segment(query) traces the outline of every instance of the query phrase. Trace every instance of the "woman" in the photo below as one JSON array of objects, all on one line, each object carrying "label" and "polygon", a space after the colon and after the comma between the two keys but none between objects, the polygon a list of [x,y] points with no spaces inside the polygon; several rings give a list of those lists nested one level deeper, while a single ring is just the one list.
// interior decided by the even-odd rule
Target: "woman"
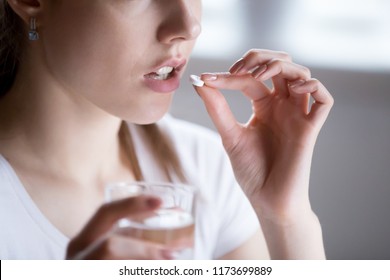
[{"label": "woman", "polygon": [[[158,208],[160,202],[152,197],[138,197],[101,206],[104,186],[109,182],[128,180],[156,180],[185,181],[198,187],[203,197],[198,216],[196,242],[198,258],[230,258],[320,259],[325,257],[320,224],[310,205],[308,193],[311,159],[316,138],[333,104],[333,99],[321,83],[311,78],[309,70],[293,63],[287,54],[264,50],[251,50],[233,65],[227,74],[205,73],[201,77],[205,82],[205,87],[195,87],[218,130],[234,171],[235,180],[228,161],[212,133],[194,125],[163,116],[167,113],[173,93],[177,89],[195,41],[200,32],[201,0],[174,0],[166,1],[144,0],[123,1],[69,0],[1,0],[1,55],[0,144],[1,224],[1,258],[62,258],[66,258],[137,259],[171,259],[169,249],[162,250],[150,244],[137,246],[138,241],[107,234],[118,219]],[[219,89],[238,89],[253,102],[253,114],[247,124],[241,125],[236,121]],[[262,83],[271,78],[275,89],[270,90]],[[316,100],[308,111],[310,95]]]}]

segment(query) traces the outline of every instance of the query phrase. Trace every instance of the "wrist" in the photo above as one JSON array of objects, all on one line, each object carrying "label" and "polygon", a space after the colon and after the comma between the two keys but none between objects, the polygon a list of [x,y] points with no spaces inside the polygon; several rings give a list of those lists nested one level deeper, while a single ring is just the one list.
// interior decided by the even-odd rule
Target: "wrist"
[{"label": "wrist", "polygon": [[269,250],[272,259],[326,259],[323,241],[321,225],[317,216],[313,211],[309,211],[299,218],[277,219],[259,218],[261,225]]},{"label": "wrist", "polygon": [[305,224],[309,222],[315,222],[319,220],[317,216],[312,209],[309,200],[306,201],[301,203],[300,202],[299,206],[286,207],[284,204],[283,207],[271,209],[267,207],[262,207],[254,208],[258,218],[261,223],[266,223],[272,225],[281,227],[285,226],[287,227],[304,223]]}]

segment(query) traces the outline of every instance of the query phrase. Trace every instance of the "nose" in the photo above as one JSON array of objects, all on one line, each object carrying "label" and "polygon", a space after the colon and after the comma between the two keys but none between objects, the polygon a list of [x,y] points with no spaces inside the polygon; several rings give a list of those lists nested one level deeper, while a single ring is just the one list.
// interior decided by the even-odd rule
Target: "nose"
[{"label": "nose", "polygon": [[200,7],[195,7],[194,2],[198,1],[193,1],[181,0],[175,1],[171,0],[169,1],[164,1],[165,5],[170,5],[167,7],[167,13],[165,18],[159,27],[157,33],[157,39],[161,42],[165,44],[171,44],[176,42],[185,41],[195,40],[199,36],[201,32],[200,15]]}]

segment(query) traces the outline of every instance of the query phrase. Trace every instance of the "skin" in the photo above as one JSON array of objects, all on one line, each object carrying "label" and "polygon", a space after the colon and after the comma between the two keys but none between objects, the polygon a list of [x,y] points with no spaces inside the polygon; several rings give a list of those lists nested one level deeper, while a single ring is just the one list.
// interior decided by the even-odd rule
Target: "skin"
[{"label": "skin", "polygon": [[[119,1],[93,0],[8,0],[9,4],[24,21],[28,30],[29,17],[36,17],[41,40],[27,43],[15,84],[8,94],[0,100],[0,152],[12,165],[34,201],[51,222],[66,235],[72,238],[67,250],[67,259],[171,259],[169,250],[149,244],[139,246],[136,241],[108,234],[117,220],[123,217],[148,212],[158,207],[159,201],[150,197],[140,197],[101,206],[105,182],[133,179],[131,163],[127,162],[118,139],[118,130],[122,119],[138,124],[155,122],[167,112],[173,93],[157,94],[144,85],[143,77],[168,58],[188,59],[200,29],[201,5],[199,0],[188,1],[184,0],[154,1],[150,0]],[[264,233],[259,232],[239,248],[223,257],[228,259],[243,258],[268,258],[267,245],[272,258],[324,258],[320,224],[311,210],[308,194],[308,185],[312,152],[317,135],[333,103],[331,96],[318,81],[312,80],[307,69],[291,62],[290,58],[282,53],[253,49],[231,67],[229,74],[203,74],[206,87],[196,88],[217,128],[232,162],[237,180],[249,198],[257,213]],[[229,88],[242,90],[253,102],[253,116],[246,125],[240,125],[233,116],[223,96],[218,89]],[[271,77],[276,88],[271,92],[261,83]],[[307,108],[309,92],[316,101],[309,113]],[[248,72],[255,66],[260,66],[256,72]]]},{"label": "skin", "polygon": [[[326,119],[334,102],[332,96],[318,80],[312,78],[309,69],[292,62],[290,57],[285,53],[256,49],[250,51],[232,66],[229,73],[219,74],[206,73],[202,75],[206,87],[195,87],[205,104],[208,112],[220,134],[225,148],[229,156],[237,179],[255,209],[263,230],[271,257],[275,259],[321,259],[325,258],[320,224],[310,205],[309,196],[309,181],[311,162],[315,143],[320,130]],[[229,89],[240,90],[252,101],[253,115],[245,125],[238,123],[219,89]],[[268,89],[263,82],[272,78],[273,90]],[[309,111],[310,95],[315,101]]]}]

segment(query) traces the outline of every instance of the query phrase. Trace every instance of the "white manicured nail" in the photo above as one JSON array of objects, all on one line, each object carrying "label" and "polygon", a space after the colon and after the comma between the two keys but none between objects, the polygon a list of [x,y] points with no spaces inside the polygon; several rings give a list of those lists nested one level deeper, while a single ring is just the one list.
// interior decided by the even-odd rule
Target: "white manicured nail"
[{"label": "white manicured nail", "polygon": [[204,81],[201,80],[199,76],[194,75],[190,75],[190,80],[193,85],[199,87],[203,87],[204,85]]}]

